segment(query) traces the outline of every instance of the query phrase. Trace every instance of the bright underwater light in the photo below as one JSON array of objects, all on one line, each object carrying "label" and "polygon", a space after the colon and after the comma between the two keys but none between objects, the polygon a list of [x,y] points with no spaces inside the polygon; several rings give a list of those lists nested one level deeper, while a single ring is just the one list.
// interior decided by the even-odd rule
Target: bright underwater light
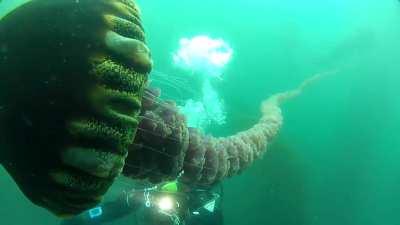
[{"label": "bright underwater light", "polygon": [[158,207],[163,211],[169,211],[174,209],[174,200],[169,196],[165,196],[161,198],[160,198],[158,202]]},{"label": "bright underwater light", "polygon": [[230,61],[232,57],[233,53],[233,49],[222,39],[213,39],[205,35],[200,35],[192,38],[182,38],[180,41],[180,46],[178,50],[173,54],[173,60],[175,64],[180,68],[186,70],[193,71],[201,74],[204,76],[216,77],[220,77],[224,68]]}]

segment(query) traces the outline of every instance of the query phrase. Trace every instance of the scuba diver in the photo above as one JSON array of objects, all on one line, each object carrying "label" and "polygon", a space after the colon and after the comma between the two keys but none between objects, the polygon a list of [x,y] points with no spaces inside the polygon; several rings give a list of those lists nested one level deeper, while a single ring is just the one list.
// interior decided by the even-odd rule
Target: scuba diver
[{"label": "scuba diver", "polygon": [[111,222],[134,213],[136,220],[136,225],[223,225],[223,216],[221,207],[223,194],[222,185],[216,185],[212,188],[206,187],[190,187],[177,181],[171,182],[166,182],[162,184],[141,189],[136,189],[126,192],[124,191],[116,200],[106,202],[71,219],[62,220],[61,225],[99,225],[104,223]]}]

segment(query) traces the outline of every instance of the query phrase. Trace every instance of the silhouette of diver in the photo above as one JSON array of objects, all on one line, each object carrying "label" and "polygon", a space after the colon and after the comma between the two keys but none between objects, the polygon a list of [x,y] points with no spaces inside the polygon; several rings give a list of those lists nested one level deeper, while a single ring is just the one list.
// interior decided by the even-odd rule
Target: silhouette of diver
[{"label": "silhouette of diver", "polygon": [[191,225],[223,225],[223,219],[222,208],[221,208],[223,193],[221,185],[215,185],[213,188],[189,187],[177,181],[173,181],[141,189],[134,189],[128,192],[124,192],[119,197],[114,200],[105,202],[94,208],[73,218],[64,220],[60,223],[63,225],[98,225],[115,221],[129,215],[134,214],[136,219],[135,224],[142,225],[178,225],[182,224]]}]

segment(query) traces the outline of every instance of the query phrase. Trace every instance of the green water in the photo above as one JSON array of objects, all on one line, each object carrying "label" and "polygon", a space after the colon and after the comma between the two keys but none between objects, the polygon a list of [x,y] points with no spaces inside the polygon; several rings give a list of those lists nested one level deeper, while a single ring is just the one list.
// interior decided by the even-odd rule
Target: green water
[{"label": "green water", "polygon": [[[216,87],[225,102],[228,116],[226,125],[211,128],[213,135],[228,135],[247,128],[257,121],[259,103],[271,94],[292,88],[306,78],[314,74],[333,71],[338,73],[326,77],[308,89],[300,96],[284,105],[285,125],[265,156],[243,174],[225,182],[224,214],[226,225],[334,225],[400,225],[400,167],[398,163],[400,159],[400,77],[400,2],[395,0],[327,0],[323,1],[267,0],[224,0],[182,1],[140,0],[144,23],[157,70],[167,73],[173,73],[171,53],[176,49],[179,37],[206,34],[227,39],[235,51],[234,58],[225,72],[224,80]],[[58,220],[45,211],[34,206],[24,198],[11,179],[4,171],[0,171],[1,176],[0,209],[0,225],[43,225],[58,224]],[[0,15],[19,1],[15,0],[3,0],[0,4]],[[133,224],[129,217],[113,224]]]}]

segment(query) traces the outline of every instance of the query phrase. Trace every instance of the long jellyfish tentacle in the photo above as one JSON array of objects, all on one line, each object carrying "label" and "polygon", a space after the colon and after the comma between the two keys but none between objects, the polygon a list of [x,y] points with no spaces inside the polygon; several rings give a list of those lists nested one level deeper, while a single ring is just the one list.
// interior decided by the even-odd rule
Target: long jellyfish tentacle
[{"label": "long jellyfish tentacle", "polygon": [[[319,78],[322,75],[317,75],[305,81],[297,88],[293,90],[276,94],[264,101],[261,105],[261,109],[262,115],[258,123],[249,129],[227,137],[217,138],[204,135],[194,130],[190,130],[190,140],[189,149],[186,156],[185,161],[189,163],[184,166],[185,174],[182,176],[184,181],[191,184],[210,185],[217,182],[240,173],[253,163],[255,160],[260,158],[266,151],[268,145],[277,134],[283,123],[283,118],[280,106],[282,103],[301,94],[304,88]],[[197,167],[191,166],[196,164]]]},{"label": "long jellyfish tentacle", "polygon": [[143,109],[138,131],[134,143],[130,149],[135,154],[129,154],[124,171],[125,175],[137,179],[147,179],[153,182],[159,182],[163,180],[176,178],[180,172],[184,171],[181,181],[193,185],[210,185],[240,173],[266,152],[268,145],[277,134],[283,123],[283,118],[280,106],[284,102],[301,94],[304,88],[325,74],[319,74],[305,81],[297,88],[293,90],[276,94],[270,97],[261,104],[262,115],[258,122],[249,129],[227,137],[215,137],[206,135],[193,128],[188,128],[184,117],[180,115],[174,102],[160,102],[158,98],[160,93],[156,91],[146,91],[147,95]]}]

